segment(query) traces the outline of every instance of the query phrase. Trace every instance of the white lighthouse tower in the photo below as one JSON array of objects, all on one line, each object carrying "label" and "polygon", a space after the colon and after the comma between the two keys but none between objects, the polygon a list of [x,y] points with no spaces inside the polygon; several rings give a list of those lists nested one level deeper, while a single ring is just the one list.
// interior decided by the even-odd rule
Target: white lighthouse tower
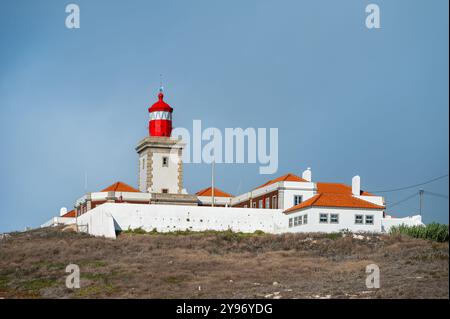
[{"label": "white lighthouse tower", "polygon": [[172,115],[173,109],[164,100],[164,95],[161,89],[158,95],[158,101],[151,106],[148,110],[150,114],[149,125],[149,135],[140,141],[137,146],[136,150],[139,156],[139,168],[138,183],[140,191],[151,193],[151,203],[192,204],[196,205],[198,201],[196,195],[188,195],[183,189],[183,171],[182,154],[184,143],[179,139],[171,137],[172,125]]}]

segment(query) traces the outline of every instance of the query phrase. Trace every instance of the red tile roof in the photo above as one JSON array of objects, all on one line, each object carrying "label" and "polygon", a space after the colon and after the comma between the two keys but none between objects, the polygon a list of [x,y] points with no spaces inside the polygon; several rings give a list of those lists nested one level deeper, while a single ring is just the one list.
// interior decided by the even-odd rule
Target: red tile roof
[{"label": "red tile roof", "polygon": [[60,217],[76,217],[76,211],[74,210],[72,210],[63,215]]},{"label": "red tile roof", "polygon": [[[319,194],[322,193],[344,194],[348,195],[352,195],[352,187],[345,184],[337,183],[322,183],[318,182],[317,185],[317,191]],[[372,194],[361,190],[360,195],[367,196],[375,196]]]},{"label": "red tile roof", "polygon": [[108,192],[112,191],[117,192],[140,192],[140,191],[136,189],[125,183],[119,181],[109,186],[101,191],[102,192]]},{"label": "red tile roof", "polygon": [[264,184],[257,187],[254,189],[258,189],[275,183],[280,182],[288,181],[299,182],[309,182],[296,175],[289,173],[283,176],[270,180]]},{"label": "red tile roof", "polygon": [[331,193],[320,193],[305,201],[299,204],[284,211],[286,213],[290,213],[304,209],[310,207],[327,207],[350,208],[375,209],[384,209],[384,206],[380,206],[364,200],[355,197],[351,195]]},{"label": "red tile roof", "polygon": [[[233,197],[233,195],[227,193],[215,187],[214,188],[214,196],[217,197]],[[197,192],[196,195],[199,196],[212,196],[212,187],[207,187],[209,188],[206,188]]]}]

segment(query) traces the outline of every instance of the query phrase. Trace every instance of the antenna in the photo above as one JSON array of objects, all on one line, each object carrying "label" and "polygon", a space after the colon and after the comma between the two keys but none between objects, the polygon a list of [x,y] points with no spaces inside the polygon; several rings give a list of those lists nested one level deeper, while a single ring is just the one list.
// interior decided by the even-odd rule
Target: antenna
[{"label": "antenna", "polygon": [[85,172],[85,176],[84,176],[85,178],[84,183],[84,187],[85,193],[87,192],[88,184],[88,175],[86,169]]},{"label": "antenna", "polygon": [[162,82],[163,82],[162,79],[162,74],[160,74],[160,84],[159,91],[161,94],[164,90],[164,88]]},{"label": "antenna", "polygon": [[215,159],[213,159],[211,169],[211,178],[212,194],[211,193],[212,200],[211,207],[214,207],[215,197],[215,187],[214,183],[215,167]]}]

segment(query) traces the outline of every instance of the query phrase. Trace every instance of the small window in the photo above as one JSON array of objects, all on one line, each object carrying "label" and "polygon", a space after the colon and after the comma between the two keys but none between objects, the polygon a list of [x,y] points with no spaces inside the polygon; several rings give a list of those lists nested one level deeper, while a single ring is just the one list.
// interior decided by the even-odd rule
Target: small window
[{"label": "small window", "polygon": [[355,224],[363,224],[363,215],[355,215]]},{"label": "small window", "polygon": [[289,227],[291,228],[293,225],[293,219],[291,218],[289,218]]},{"label": "small window", "polygon": [[164,188],[163,190],[162,188],[162,193],[167,194],[168,193],[168,189]]},{"label": "small window", "polygon": [[328,223],[328,214],[320,214],[320,217],[319,222],[322,223]]},{"label": "small window", "polygon": [[272,197],[272,208],[275,209],[277,208],[277,197],[276,195]]},{"label": "small window", "polygon": [[373,215],[366,215],[365,218],[365,223],[368,224],[372,225],[374,222],[374,220]]},{"label": "small window", "polygon": [[308,220],[308,216],[306,213],[303,217],[303,224],[307,224]]},{"label": "small window", "polygon": [[294,217],[294,226],[298,226],[299,225],[299,221],[298,218],[299,220],[298,216],[296,217]]},{"label": "small window", "polygon": [[259,204],[258,208],[263,208],[263,201],[261,198],[258,202],[258,206]]},{"label": "small window", "polygon": [[270,197],[267,197],[265,200],[265,208],[268,209],[270,208]]},{"label": "small window", "polygon": [[299,219],[298,224],[301,225],[303,224],[303,216],[299,216]]},{"label": "small window", "polygon": [[169,160],[168,157],[164,156],[162,159],[162,166],[164,167],[168,167]]},{"label": "small window", "polygon": [[339,215],[337,214],[330,214],[330,223],[334,223],[335,224],[339,223]]},{"label": "small window", "polygon": [[294,195],[294,206],[295,206],[301,203],[302,201],[302,195]]}]

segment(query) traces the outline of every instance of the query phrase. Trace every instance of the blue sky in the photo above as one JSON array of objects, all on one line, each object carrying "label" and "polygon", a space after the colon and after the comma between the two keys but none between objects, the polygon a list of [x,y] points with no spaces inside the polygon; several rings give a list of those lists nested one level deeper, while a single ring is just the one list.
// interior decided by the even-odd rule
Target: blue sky
[{"label": "blue sky", "polygon": [[[97,191],[119,180],[137,186],[137,156],[134,150],[136,143],[147,134],[148,106],[155,101],[161,72],[164,77],[166,100],[174,109],[174,126],[191,128],[193,119],[201,119],[204,127],[279,127],[279,171],[274,176],[260,175],[257,164],[221,164],[216,166],[218,187],[233,194],[243,192],[273,177],[289,172],[300,174],[308,166],[312,167],[314,181],[350,183],[352,175],[359,174],[365,190],[383,190],[415,184],[448,173],[449,129],[448,0],[420,0],[374,1],[381,9],[381,29],[371,31],[365,27],[365,7],[372,1],[269,1],[265,0],[243,1],[29,1],[6,0],[2,2],[0,14],[0,194],[0,231],[20,230],[27,226],[37,226],[57,214],[61,206],[72,207],[75,200],[84,194],[86,171],[88,175],[88,191]],[[187,164],[185,168],[185,187],[192,193],[209,185],[211,168],[205,164]],[[449,208],[447,199],[424,196],[424,221],[448,222]],[[82,28],[69,30],[65,26],[65,6],[71,2],[80,5]],[[399,217],[418,213],[418,197],[394,207],[391,213]],[[425,190],[447,195],[449,191],[448,178],[423,186]],[[384,194],[389,205],[417,191],[419,188]]]}]

